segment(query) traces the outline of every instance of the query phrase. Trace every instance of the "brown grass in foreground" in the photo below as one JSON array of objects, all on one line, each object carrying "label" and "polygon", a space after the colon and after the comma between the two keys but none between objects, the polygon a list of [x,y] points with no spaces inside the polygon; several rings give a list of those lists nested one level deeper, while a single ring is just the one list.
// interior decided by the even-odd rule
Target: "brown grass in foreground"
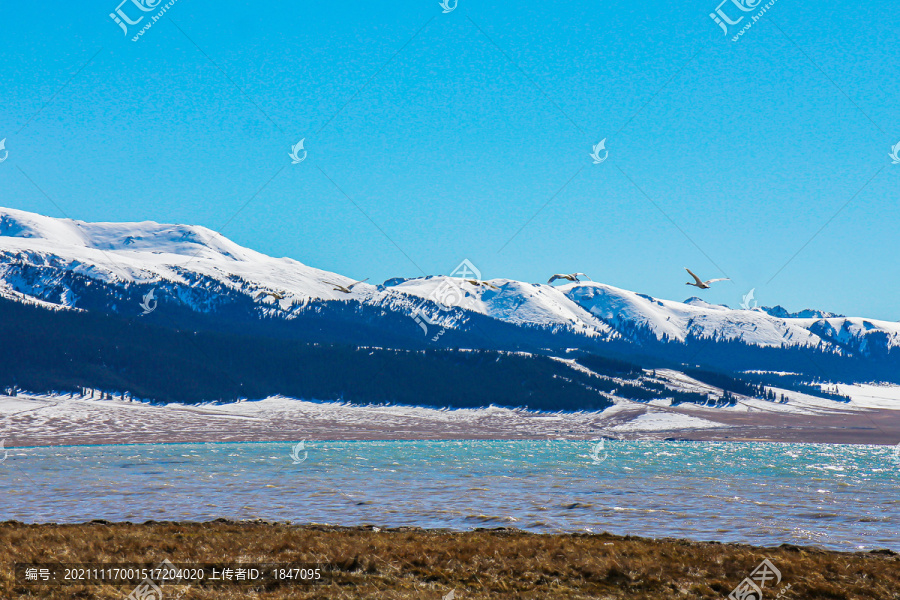
[{"label": "brown grass in foreground", "polygon": [[[241,598],[276,599],[441,599],[453,589],[457,600],[497,598],[645,600],[670,599],[723,599],[765,558],[769,558],[784,576],[780,585],[766,590],[765,599],[770,600],[785,584],[792,586],[781,598],[819,600],[900,599],[900,557],[888,551],[869,553],[842,553],[790,546],[769,549],[742,545],[648,539],[607,535],[539,535],[507,530],[484,530],[462,533],[408,529],[375,531],[370,528],[338,528],[216,521],[211,523],[184,523],[49,525],[0,524],[0,598],[123,599],[134,585],[31,587],[14,585],[12,570],[14,562],[116,563],[135,562],[155,564],[166,558],[177,564],[242,562],[327,563],[335,571],[329,583],[315,586],[286,586],[255,590],[247,587],[190,587],[181,598],[227,600]],[[164,596],[168,600],[184,590],[183,586]]]}]

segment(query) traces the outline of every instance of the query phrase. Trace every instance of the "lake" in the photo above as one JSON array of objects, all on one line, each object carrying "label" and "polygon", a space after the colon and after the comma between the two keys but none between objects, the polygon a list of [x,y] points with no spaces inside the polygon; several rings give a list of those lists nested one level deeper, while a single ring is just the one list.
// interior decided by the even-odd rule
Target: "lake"
[{"label": "lake", "polygon": [[0,520],[67,523],[101,519],[113,521],[245,519],[390,527],[405,525],[463,530],[479,527],[513,527],[535,532],[596,532],[770,545],[789,543],[841,550],[888,548],[900,552],[900,464],[891,447],[804,444],[625,441],[583,442],[555,440],[551,441],[464,441],[306,442],[301,449],[290,443],[250,443],[121,445],[13,448],[0,467]]}]

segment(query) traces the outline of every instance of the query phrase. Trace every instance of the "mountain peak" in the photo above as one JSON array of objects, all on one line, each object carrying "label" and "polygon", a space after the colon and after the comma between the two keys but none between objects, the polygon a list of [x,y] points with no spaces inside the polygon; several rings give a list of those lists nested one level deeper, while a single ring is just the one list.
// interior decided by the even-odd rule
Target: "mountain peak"
[{"label": "mountain peak", "polygon": [[778,305],[774,307],[761,307],[762,311],[772,316],[780,318],[793,318],[808,319],[813,318],[817,319],[826,318],[842,318],[844,315],[823,311],[811,309],[805,309],[798,312],[790,312],[782,306]]},{"label": "mountain peak", "polygon": [[721,309],[725,308],[726,309],[729,307],[719,304],[713,304],[706,301],[698,297],[694,296],[684,301],[683,304],[702,308]]},{"label": "mountain peak", "polygon": [[88,222],[66,218],[55,218],[13,209],[0,207],[0,237],[28,239],[20,245],[33,248],[44,243],[51,244],[55,247],[82,248],[107,252],[147,252],[171,254],[201,258],[220,257],[232,260],[251,260],[263,255],[242,247],[206,227],[186,225],[162,224],[153,221],[116,223]]}]

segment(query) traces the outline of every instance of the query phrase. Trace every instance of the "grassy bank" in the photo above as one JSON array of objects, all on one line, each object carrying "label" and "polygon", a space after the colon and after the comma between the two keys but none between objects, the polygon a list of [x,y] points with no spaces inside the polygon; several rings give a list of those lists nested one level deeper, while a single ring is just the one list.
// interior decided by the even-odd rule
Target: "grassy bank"
[{"label": "grassy bank", "polygon": [[371,528],[336,528],[217,521],[212,523],[185,523],[46,525],[0,524],[0,598],[124,598],[135,585],[101,585],[27,586],[14,583],[13,563],[59,562],[66,563],[158,563],[165,558],[182,567],[192,563],[323,563],[331,570],[324,584],[241,587],[168,586],[164,598],[230,599],[237,598],[282,599],[320,598],[337,599],[441,599],[454,590],[456,600],[483,598],[586,599],[590,598],[639,600],[684,598],[722,600],[767,557],[781,572],[782,583],[765,588],[767,600],[789,585],[782,599],[900,599],[900,557],[890,552],[842,553],[790,546],[762,548],[740,545],[636,538],[607,535],[537,535],[507,530],[485,530],[461,533],[407,529],[378,531]]}]

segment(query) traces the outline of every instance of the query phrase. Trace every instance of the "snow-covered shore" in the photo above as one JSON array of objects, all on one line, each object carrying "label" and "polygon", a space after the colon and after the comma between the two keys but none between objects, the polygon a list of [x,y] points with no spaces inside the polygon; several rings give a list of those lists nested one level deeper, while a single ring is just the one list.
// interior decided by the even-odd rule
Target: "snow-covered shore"
[{"label": "snow-covered shore", "polygon": [[841,392],[852,394],[853,400],[847,404],[796,395],[786,405],[750,399],[730,408],[712,408],[684,405],[674,407],[659,403],[644,404],[622,400],[603,412],[550,413],[497,407],[474,409],[440,409],[405,406],[371,406],[297,400],[278,396],[261,400],[222,404],[183,405],[179,404],[157,405],[134,401],[90,399],[78,396],[24,394],[0,397],[0,437],[7,447],[86,444],[253,441],[317,439],[530,439],[553,438],[589,439],[602,437],[753,440],[786,441],[832,441],[844,443],[896,443],[900,437],[900,388],[880,386],[842,386]]}]

